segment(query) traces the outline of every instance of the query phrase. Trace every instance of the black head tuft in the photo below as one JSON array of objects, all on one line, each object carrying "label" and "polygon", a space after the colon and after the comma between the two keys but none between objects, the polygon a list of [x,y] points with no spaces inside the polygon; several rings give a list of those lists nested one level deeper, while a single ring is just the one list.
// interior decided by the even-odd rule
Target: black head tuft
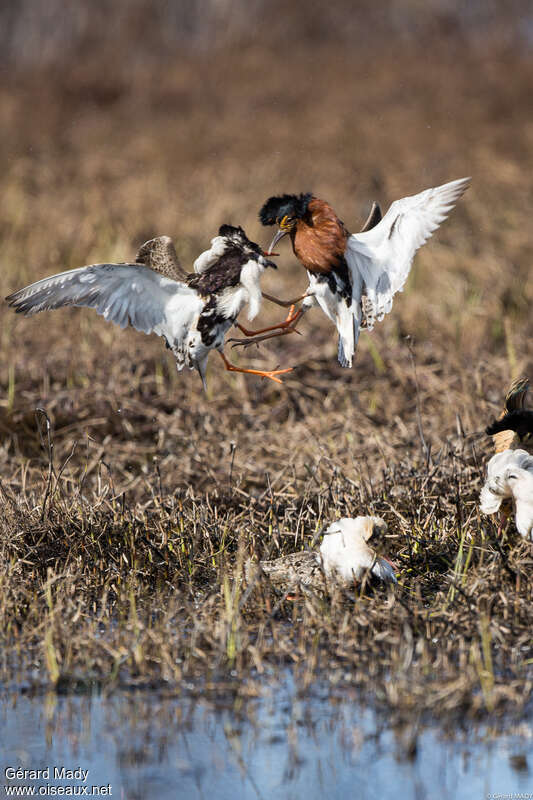
[{"label": "black head tuft", "polygon": [[306,193],[297,195],[286,195],[272,197],[268,199],[259,212],[259,218],[262,224],[266,226],[275,224],[281,220],[286,215],[291,217],[302,218],[307,211],[308,205],[312,197],[312,193]]},{"label": "black head tuft", "polygon": [[220,226],[218,233],[219,236],[231,238],[231,239],[242,240],[243,244],[248,242],[248,240],[244,230],[241,226],[233,226],[228,224],[224,224]]},{"label": "black head tuft", "polygon": [[[265,254],[263,250],[259,245],[248,238],[244,230],[240,225],[236,227],[228,224],[224,224],[219,227],[218,235],[224,238],[229,242],[230,246],[239,250],[250,256],[253,255],[257,256]],[[268,266],[272,266],[276,269],[276,265],[269,261]]]}]

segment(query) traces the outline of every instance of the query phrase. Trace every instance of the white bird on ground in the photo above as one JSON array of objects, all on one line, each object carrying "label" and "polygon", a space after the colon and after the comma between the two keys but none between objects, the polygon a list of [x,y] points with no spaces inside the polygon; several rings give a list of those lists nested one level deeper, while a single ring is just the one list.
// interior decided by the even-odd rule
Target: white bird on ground
[{"label": "white bird on ground", "polygon": [[[369,546],[367,542],[376,530],[382,532],[388,530],[385,521],[379,517],[363,516],[355,518],[343,518],[331,524],[326,530],[319,551],[309,550],[293,553],[271,560],[260,562],[261,570],[268,575],[273,583],[290,587],[299,586],[305,589],[324,590],[324,576],[328,582],[350,585],[354,580],[360,581],[367,572],[384,582],[396,583],[393,565],[384,558],[379,557]],[[246,575],[249,581],[258,570],[251,561],[246,566]]]},{"label": "white bird on ground", "polygon": [[320,554],[324,570],[327,577],[334,578],[342,583],[349,583],[354,580],[360,580],[367,571],[382,581],[397,583],[393,565],[383,557],[379,557],[373,549],[367,543],[375,531],[387,531],[387,526],[382,518],[369,516],[368,517],[342,518],[331,524],[326,531],[320,547]]},{"label": "white bird on ground", "polygon": [[265,258],[262,248],[248,239],[243,228],[223,225],[208,250],[196,260],[192,275],[183,271],[170,238],[165,236],[150,240],[141,247],[134,263],[97,264],[74,269],[42,279],[10,295],[6,300],[19,313],[29,315],[66,306],[88,306],[122,328],[129,325],[146,334],[155,333],[164,338],[175,357],[178,371],[185,366],[197,369],[206,388],[207,359],[211,350],[218,350],[227,370],[258,375],[282,383],[278,376],[291,369],[265,371],[241,368],[229,363],[223,352],[225,335],[245,306],[249,305],[248,318],[253,319],[259,311],[262,298],[259,280],[264,268],[277,266]]},{"label": "white bird on ground", "polygon": [[[391,311],[394,294],[402,290],[408,277],[415,254],[446,218],[469,184],[469,178],[462,178],[393,202],[383,218],[376,203],[362,232],[351,234],[328,203],[311,194],[285,195],[269,198],[258,213],[263,225],[278,225],[278,230],[271,243],[269,255],[280,238],[290,235],[294,254],[308,273],[309,287],[306,293],[294,301],[287,301],[286,306],[303,299],[302,308],[294,314],[292,307],[287,319],[280,324],[278,333],[260,337],[256,341],[292,332],[302,314],[316,303],[336,326],[339,334],[338,359],[342,366],[351,367],[361,329],[370,330]],[[246,345],[251,343],[241,339],[238,344]]]}]

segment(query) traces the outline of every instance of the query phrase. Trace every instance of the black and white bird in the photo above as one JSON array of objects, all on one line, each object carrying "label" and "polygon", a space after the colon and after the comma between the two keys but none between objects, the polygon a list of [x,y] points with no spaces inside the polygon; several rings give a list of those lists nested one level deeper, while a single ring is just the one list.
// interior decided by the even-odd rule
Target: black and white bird
[{"label": "black and white bird", "polygon": [[278,241],[286,235],[290,236],[294,253],[308,272],[309,284],[301,308],[280,326],[279,336],[290,332],[307,309],[317,304],[336,326],[339,334],[338,359],[342,366],[351,367],[361,329],[372,330],[376,321],[380,321],[391,310],[394,295],[402,290],[409,274],[415,253],[441,224],[469,185],[469,178],[463,178],[394,202],[383,217],[376,203],[366,224],[360,233],[350,234],[329,204],[311,194],[285,195],[269,198],[258,213],[263,225],[279,225],[270,247],[269,255]]},{"label": "black and white bird", "polygon": [[291,369],[265,371],[241,368],[229,363],[223,352],[225,334],[248,303],[248,319],[252,319],[258,314],[261,304],[260,276],[266,268],[276,266],[256,243],[249,240],[241,227],[222,225],[209,250],[201,254],[194,263],[194,272],[188,275],[180,265],[172,240],[164,235],[142,244],[134,262],[84,266],[45,278],[13,293],[5,300],[19,313],[29,315],[66,306],[81,306],[93,308],[106,319],[124,328],[129,325],[146,334],[155,333],[164,338],[175,357],[178,371],[185,366],[197,369],[206,389],[206,368],[210,350],[219,351],[227,370],[259,375],[281,383],[279,376]]}]

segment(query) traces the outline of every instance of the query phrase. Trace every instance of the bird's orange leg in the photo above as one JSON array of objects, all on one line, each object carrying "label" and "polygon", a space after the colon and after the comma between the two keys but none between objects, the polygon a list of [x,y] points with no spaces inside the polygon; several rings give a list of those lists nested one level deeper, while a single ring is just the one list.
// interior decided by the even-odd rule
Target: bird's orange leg
[{"label": "bird's orange leg", "polygon": [[281,300],[271,295],[262,292],[262,295],[265,299],[282,307],[287,307],[292,306],[309,296],[307,293],[291,300]]},{"label": "bird's orange leg", "polygon": [[[301,336],[300,331],[296,330],[296,325],[305,311],[301,309],[295,313],[293,313],[294,306],[291,306],[288,317],[283,323],[253,333],[244,329],[241,325],[237,323],[237,327],[247,336],[251,336],[254,338],[242,339],[228,339],[227,342],[233,342],[232,347],[241,346],[247,346],[280,336],[288,335],[292,333],[297,333]],[[270,334],[269,331],[277,331]],[[264,334],[262,335],[254,335],[256,334]]]},{"label": "bird's orange leg", "polygon": [[268,333],[248,339],[235,339],[231,338],[226,341],[229,343],[233,342],[232,347],[242,346],[246,348],[254,344],[258,344],[263,341],[278,337],[295,333],[302,335],[300,331],[296,330],[294,326],[290,328],[285,329],[272,333]]},{"label": "bird's orange leg", "polygon": [[500,513],[500,517],[497,532],[497,536],[502,535],[506,527],[509,517],[509,516],[505,510]]},{"label": "bird's orange leg", "polygon": [[281,323],[257,330],[253,331],[246,328],[236,321],[235,325],[245,336],[250,337],[276,330],[289,328],[294,323],[298,320],[303,312],[300,310],[294,314],[294,302],[290,307],[288,314],[285,320]]},{"label": "bird's orange leg", "polygon": [[227,360],[223,352],[218,351],[225,365],[226,370],[249,374],[253,374],[270,379],[277,383],[281,384],[283,382],[276,375],[287,373],[293,370],[293,368],[288,368],[280,370],[264,371],[237,367]]}]

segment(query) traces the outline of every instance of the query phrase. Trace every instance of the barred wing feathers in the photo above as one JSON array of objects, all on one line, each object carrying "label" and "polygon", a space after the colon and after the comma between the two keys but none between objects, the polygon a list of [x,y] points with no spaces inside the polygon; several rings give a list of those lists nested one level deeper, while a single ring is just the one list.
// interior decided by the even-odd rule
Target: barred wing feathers
[{"label": "barred wing feathers", "polygon": [[140,264],[119,264],[96,264],[75,269],[42,279],[10,295],[6,300],[19,313],[29,315],[66,306],[91,307],[106,319],[124,328],[129,325],[146,334],[155,333],[170,340],[175,339],[178,333],[186,334],[189,320],[201,310],[202,302],[196,292],[185,284],[168,278]]},{"label": "barred wing feathers", "polygon": [[368,231],[351,235],[347,241],[346,257],[351,273],[353,287],[362,286],[367,298],[366,322],[368,329],[372,329],[375,320],[381,320],[385,314],[390,312],[395,293],[402,290],[410,271],[414,255],[446,218],[456,202],[468,187],[470,178],[462,178],[393,202],[385,215],[377,225]]}]

